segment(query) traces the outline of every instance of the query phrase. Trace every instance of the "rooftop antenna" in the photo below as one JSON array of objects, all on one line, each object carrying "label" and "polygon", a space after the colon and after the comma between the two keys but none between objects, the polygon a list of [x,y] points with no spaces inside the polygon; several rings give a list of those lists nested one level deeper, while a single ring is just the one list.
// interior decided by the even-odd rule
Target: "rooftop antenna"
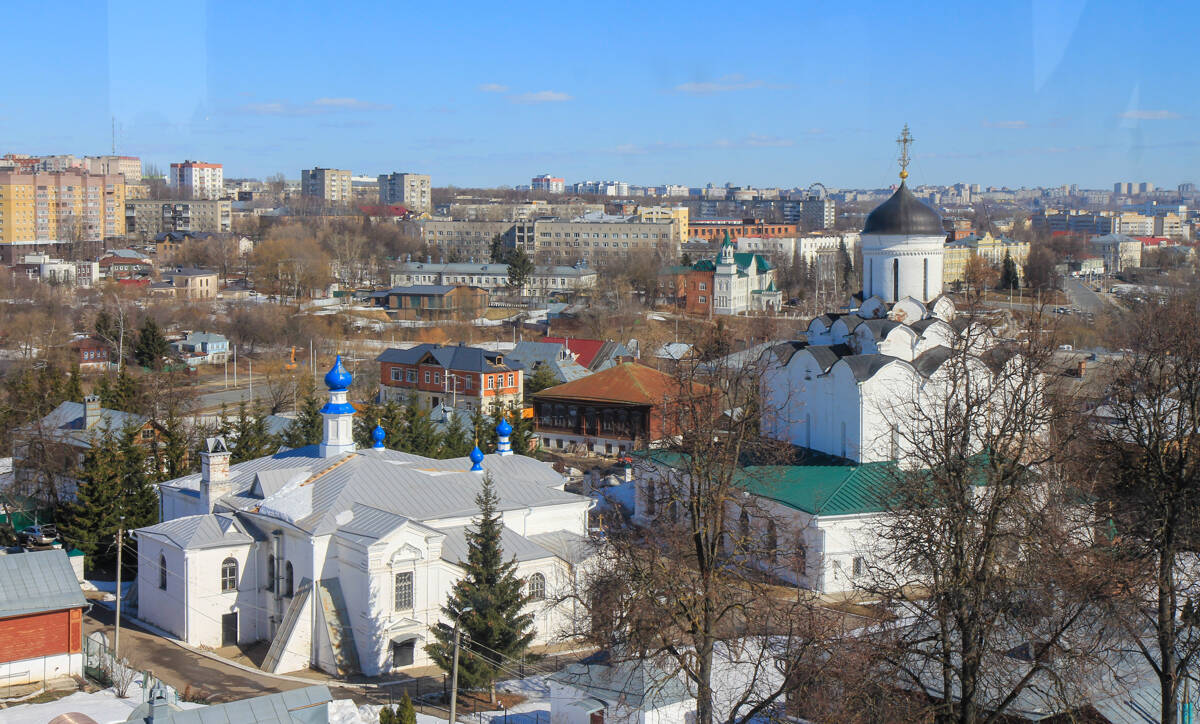
[{"label": "rooftop antenna", "polygon": [[903,127],[901,135],[896,140],[900,147],[900,155],[898,159],[900,167],[899,177],[903,182],[908,176],[907,168],[910,162],[909,147],[914,140],[910,133],[907,122]]},{"label": "rooftop antenna", "polygon": [[115,118],[115,114],[112,118],[112,155],[116,155],[115,148],[116,150],[116,141]]}]

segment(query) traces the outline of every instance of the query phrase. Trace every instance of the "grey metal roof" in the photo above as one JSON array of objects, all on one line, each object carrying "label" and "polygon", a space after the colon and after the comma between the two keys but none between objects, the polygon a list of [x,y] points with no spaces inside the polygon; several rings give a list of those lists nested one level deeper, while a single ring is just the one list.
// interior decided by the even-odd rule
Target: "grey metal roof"
[{"label": "grey metal roof", "polygon": [[505,358],[521,363],[525,369],[532,370],[539,365],[545,365],[550,369],[559,383],[569,382],[586,376],[593,373],[578,363],[563,344],[531,341],[522,341],[517,343],[514,349]]},{"label": "grey metal roof", "polygon": [[797,351],[806,347],[808,343],[798,340],[793,340],[776,344],[770,349],[783,366],[786,366]]},{"label": "grey metal roof", "polygon": [[931,326],[941,321],[941,320],[935,317],[930,317],[925,319],[919,320],[909,325],[912,329],[922,333]]},{"label": "grey metal roof", "polygon": [[126,426],[140,427],[146,424],[148,417],[101,407],[99,419],[92,429],[85,428],[85,404],[66,400],[57,407],[43,418],[41,424],[43,429],[63,438],[69,438],[86,445],[94,434],[101,435],[106,431],[121,432]]},{"label": "grey metal roof", "polygon": [[577,564],[594,556],[597,551],[591,540],[586,537],[564,530],[526,536],[528,540],[549,551],[559,558],[573,565]]},{"label": "grey metal roof", "polygon": [[886,201],[871,212],[868,216],[862,234],[881,234],[939,236],[945,236],[940,215],[935,210],[912,194],[903,181],[896,192]]},{"label": "grey metal roof", "polygon": [[866,321],[864,318],[854,314],[840,316],[837,321],[841,321],[848,332],[853,333],[855,329]]},{"label": "grey metal roof", "polygon": [[933,375],[948,358],[953,354],[953,350],[945,346],[939,345],[924,352],[913,361],[913,366],[922,376],[927,378]]},{"label": "grey metal roof", "polygon": [[329,724],[328,703],[334,699],[328,688],[322,684],[233,702],[188,710],[167,712],[167,716],[146,717],[126,721],[142,721],[148,724]]},{"label": "grey metal roof", "polygon": [[862,354],[860,355],[852,355],[842,358],[857,381],[861,382],[871,378],[880,370],[888,364],[901,359],[893,356],[880,354]]},{"label": "grey metal roof", "polygon": [[[554,553],[505,526],[501,532],[501,546],[505,560],[515,557],[517,561],[522,562],[557,557]],[[445,535],[441,556],[442,560],[457,565],[466,560],[468,555],[468,546],[466,538],[467,526],[439,529]]]},{"label": "grey metal roof", "polygon": [[0,618],[81,607],[87,604],[65,551],[55,549],[14,554],[0,556]]},{"label": "grey metal roof", "polygon": [[193,550],[221,546],[253,543],[254,539],[231,513],[217,513],[182,517],[137,530],[138,535],[151,535],[160,536],[169,540],[180,548]]},{"label": "grey metal roof", "polygon": [[579,664],[573,664],[548,678],[607,702],[621,701],[635,710],[649,711],[692,699],[692,695],[683,676],[666,672],[649,661],[637,660],[610,662],[603,654],[590,657]]},{"label": "grey metal roof", "polygon": [[[221,503],[235,510],[285,520],[315,535],[330,534],[342,528],[339,513],[354,510],[354,505],[364,505],[417,522],[476,515],[476,499],[483,475],[469,471],[471,464],[468,458],[437,460],[396,451],[368,449],[330,458],[319,458],[318,446],[307,446],[230,466],[230,478],[233,494],[222,499]],[[587,498],[560,490],[565,481],[548,464],[520,455],[500,456],[488,453],[482,464],[485,472],[492,475],[502,511],[549,505],[568,505],[586,502]],[[254,486],[273,471],[288,471],[286,481],[269,495],[261,495]],[[199,475],[195,474],[161,484],[165,487],[186,491],[199,490]],[[176,523],[172,521],[147,530]]]},{"label": "grey metal roof", "polygon": [[524,369],[524,365],[515,359],[510,361],[508,357],[502,353],[462,344],[456,345],[444,345],[425,343],[407,349],[389,348],[377,357],[375,361],[415,365],[427,354],[431,355],[439,365],[447,369],[480,372],[498,372]]},{"label": "grey metal roof", "polygon": [[827,372],[839,359],[853,355],[855,351],[846,344],[837,344],[835,345],[810,345],[804,348],[807,351],[813,355],[823,372]]},{"label": "grey metal roof", "polygon": [[455,289],[455,286],[445,285],[414,285],[410,286],[399,286],[391,288],[381,295],[383,296],[392,295],[443,295]]},{"label": "grey metal roof", "polygon": [[863,323],[866,328],[870,331],[875,340],[883,340],[891,330],[901,325],[901,323],[893,320],[885,319],[871,319]]}]

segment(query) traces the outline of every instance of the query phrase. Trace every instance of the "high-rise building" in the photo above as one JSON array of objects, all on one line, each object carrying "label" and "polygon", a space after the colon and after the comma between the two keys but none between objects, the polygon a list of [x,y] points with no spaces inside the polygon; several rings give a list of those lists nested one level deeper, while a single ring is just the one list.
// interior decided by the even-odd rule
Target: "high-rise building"
[{"label": "high-rise building", "polygon": [[139,234],[146,240],[160,233],[176,231],[183,232],[230,232],[232,224],[232,202],[227,200],[187,199],[169,200],[127,199],[124,206],[125,224],[128,234]]},{"label": "high-rise building", "polygon": [[65,241],[99,241],[106,238],[123,236],[125,232],[124,209],[125,181],[121,175],[93,175],[80,170],[73,169],[61,172],[38,172],[32,173],[0,172],[0,243],[52,240]]},{"label": "high-rise building", "polygon": [[133,156],[102,155],[85,157],[86,167],[90,174],[111,175],[120,174],[124,176],[126,184],[137,184],[141,182],[142,174],[142,168],[140,158]]},{"label": "high-rise building", "polygon": [[400,204],[417,213],[426,213],[432,211],[431,184],[430,175],[422,174],[397,172],[389,174],[382,174],[378,177],[379,189],[379,201],[381,205]]},{"label": "high-rise building", "polygon": [[831,199],[807,198],[800,201],[800,220],[805,230],[810,231],[815,231],[833,228],[836,220],[836,203]]},{"label": "high-rise building", "polygon": [[301,171],[301,195],[323,200],[331,204],[348,204],[352,202],[352,173],[348,170],[343,170],[316,167],[310,170],[306,169]]},{"label": "high-rise building", "polygon": [[178,191],[182,198],[219,199],[223,193],[223,164],[206,163],[187,160],[181,163],[171,163],[169,183],[172,188]]},{"label": "high-rise building", "polygon": [[565,179],[558,177],[552,177],[546,173],[532,178],[530,189],[536,191],[545,191],[551,193],[563,193],[565,189]]}]

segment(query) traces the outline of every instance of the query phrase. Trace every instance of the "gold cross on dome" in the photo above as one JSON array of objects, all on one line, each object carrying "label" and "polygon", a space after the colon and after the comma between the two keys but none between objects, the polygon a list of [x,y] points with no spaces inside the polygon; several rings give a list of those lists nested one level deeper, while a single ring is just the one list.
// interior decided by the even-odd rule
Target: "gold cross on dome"
[{"label": "gold cross on dome", "polygon": [[907,168],[910,162],[909,147],[914,140],[910,133],[908,124],[905,124],[901,134],[897,139],[900,149],[899,164],[901,169],[899,175],[902,180],[908,177]]}]

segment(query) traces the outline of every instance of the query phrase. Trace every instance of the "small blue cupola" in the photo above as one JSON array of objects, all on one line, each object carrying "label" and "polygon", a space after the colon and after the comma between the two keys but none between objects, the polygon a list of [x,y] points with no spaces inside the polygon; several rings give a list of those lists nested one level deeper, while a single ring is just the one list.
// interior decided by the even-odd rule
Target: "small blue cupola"
[{"label": "small blue cupola", "polygon": [[469,455],[472,465],[469,471],[476,472],[483,472],[483,468],[482,463],[484,459],[484,455],[476,443]]},{"label": "small blue cupola", "polygon": [[353,439],[353,416],[356,412],[354,406],[348,402],[347,391],[353,380],[352,376],[343,365],[339,354],[334,364],[324,377],[329,393],[329,399],[320,410],[323,420],[323,431],[319,454],[323,457],[330,457],[354,451],[355,446]]},{"label": "small blue cupola", "polygon": [[373,442],[373,449],[384,449],[385,447],[384,443],[386,436],[385,430],[377,422],[377,426],[372,431],[371,435]]},{"label": "small blue cupola", "polygon": [[511,447],[510,439],[513,429],[506,417],[502,417],[495,430],[498,438],[497,448],[496,453],[501,456],[508,456],[513,454]]},{"label": "small blue cupola", "polygon": [[347,371],[343,365],[340,353],[336,357],[334,365],[327,373],[324,378],[325,383],[330,391],[347,391],[352,382],[352,375]]}]

